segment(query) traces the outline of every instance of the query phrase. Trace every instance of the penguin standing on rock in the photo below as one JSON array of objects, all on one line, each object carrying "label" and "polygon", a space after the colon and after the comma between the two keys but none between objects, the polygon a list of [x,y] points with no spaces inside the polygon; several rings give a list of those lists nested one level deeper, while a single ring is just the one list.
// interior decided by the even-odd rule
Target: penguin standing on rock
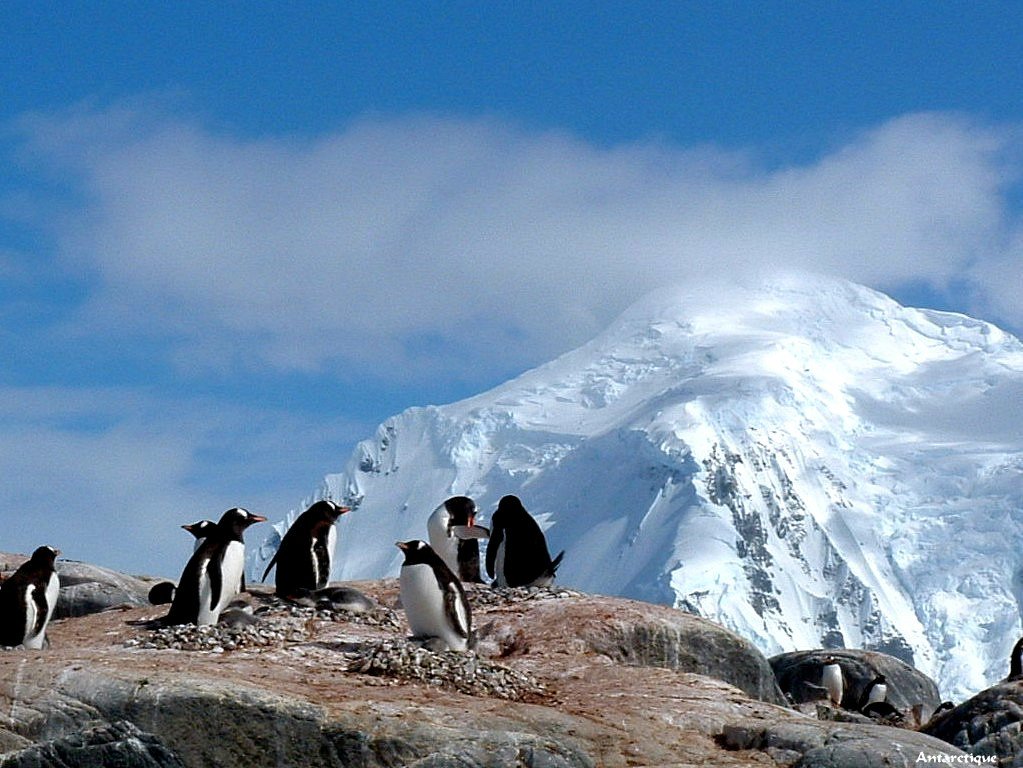
[{"label": "penguin standing on rock", "polygon": [[466,496],[456,496],[448,499],[436,508],[430,516],[427,523],[429,542],[434,551],[438,554],[463,583],[483,583],[480,572],[479,546],[478,539],[489,537],[490,531],[486,528],[475,524],[476,504],[472,499]]},{"label": "penguin standing on rock", "polygon": [[1008,675],[1005,681],[1013,681],[1023,678],[1023,648],[1023,636],[1016,643],[1013,648],[1010,655],[1010,666]]},{"label": "penguin standing on rock", "polygon": [[182,572],[166,622],[170,624],[194,623],[201,625],[216,624],[222,612],[239,591],[244,570],[244,547],[243,532],[252,524],[265,521],[265,517],[253,514],[241,508],[232,508],[222,515],[215,528],[195,551]]},{"label": "penguin standing on rock", "polygon": [[887,697],[887,683],[884,675],[878,673],[864,690],[860,708],[861,710],[873,704],[886,701]]},{"label": "penguin standing on rock", "polygon": [[405,611],[414,639],[420,640],[433,650],[446,650],[465,651],[472,645],[471,610],[461,583],[436,552],[425,542],[417,540],[395,543],[404,555],[399,578],[401,604]]},{"label": "penguin standing on rock", "polygon": [[827,690],[829,699],[833,706],[840,708],[844,692],[844,683],[842,669],[837,659],[833,656],[828,656],[823,660],[821,685]]},{"label": "penguin standing on rock", "polygon": [[30,559],[19,567],[0,587],[0,646],[23,646],[29,649],[42,649],[49,645],[46,630],[59,596],[59,579],[55,567],[55,560],[60,554],[60,550],[47,546],[41,546],[34,551]]},{"label": "penguin standing on rock", "polygon": [[336,521],[350,509],[328,500],[319,500],[299,516],[288,529],[262,577],[263,582],[276,564],[275,586],[277,595],[284,597],[295,597],[326,587],[330,576],[337,540]]},{"label": "penguin standing on rock", "polygon": [[541,529],[516,496],[509,495],[502,498],[492,518],[492,530],[486,552],[486,569],[496,587],[549,586],[553,581],[564,554],[563,550],[552,561],[545,537]]},{"label": "penguin standing on rock", "polygon": [[[173,601],[176,585],[170,581],[161,581],[154,585],[148,593],[148,599],[151,604],[156,605],[168,604]],[[202,520],[189,524],[185,524],[180,527],[194,536],[195,539],[193,553],[201,546],[204,541],[216,527],[216,523],[209,520]],[[244,573],[240,585],[241,591],[245,591]]]}]

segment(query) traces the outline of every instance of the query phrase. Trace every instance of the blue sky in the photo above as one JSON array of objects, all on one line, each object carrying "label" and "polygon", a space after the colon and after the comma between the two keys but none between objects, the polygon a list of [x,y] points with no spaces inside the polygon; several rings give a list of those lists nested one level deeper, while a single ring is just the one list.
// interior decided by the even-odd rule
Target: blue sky
[{"label": "blue sky", "polygon": [[795,267],[840,275],[891,293],[902,302],[973,313],[1018,333],[1023,330],[1020,181],[1023,10],[1015,3],[179,3],[14,1],[0,7],[0,402],[0,550],[29,551],[41,542],[60,546],[68,557],[174,576],[190,544],[176,526],[239,504],[277,519],[311,493],[385,417],[410,406],[453,401],[492,386],[590,338],[630,303],[657,286],[711,275]]}]

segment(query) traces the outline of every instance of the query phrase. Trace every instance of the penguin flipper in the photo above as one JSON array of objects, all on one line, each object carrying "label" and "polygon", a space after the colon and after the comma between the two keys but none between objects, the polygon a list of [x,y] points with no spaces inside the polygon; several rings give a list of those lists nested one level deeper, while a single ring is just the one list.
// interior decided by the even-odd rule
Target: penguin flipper
[{"label": "penguin flipper", "polygon": [[464,594],[458,588],[457,582],[450,582],[445,589],[444,597],[446,612],[454,618],[455,628],[459,636],[468,639],[470,634],[471,622],[471,610]]},{"label": "penguin flipper", "polygon": [[36,608],[34,625],[31,631],[32,635],[37,635],[41,633],[46,623],[48,616],[48,603],[44,589],[33,589],[31,596]]},{"label": "penguin flipper", "polygon": [[265,570],[260,582],[265,582],[268,575],[270,571],[276,564],[278,555],[280,550],[278,549],[275,553]]},{"label": "penguin flipper", "polygon": [[504,532],[502,528],[494,526],[488,541],[485,560],[486,571],[489,577],[495,578],[495,565],[497,552],[504,538]]},{"label": "penguin flipper", "polygon": [[210,600],[209,609],[213,612],[220,601],[223,588],[222,557],[218,557],[215,561],[211,560],[207,562],[207,575],[210,585]]}]

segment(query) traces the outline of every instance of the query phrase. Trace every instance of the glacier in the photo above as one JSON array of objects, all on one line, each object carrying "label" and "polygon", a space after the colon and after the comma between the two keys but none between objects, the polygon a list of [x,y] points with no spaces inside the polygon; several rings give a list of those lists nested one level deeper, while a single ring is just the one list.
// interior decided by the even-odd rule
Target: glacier
[{"label": "glacier", "polygon": [[[399,539],[425,538],[427,516],[447,496],[465,494],[477,500],[485,520],[503,494],[516,493],[545,529],[552,551],[567,550],[557,581],[582,590],[673,605],[717,621],[756,643],[767,654],[824,646],[870,648],[897,655],[936,679],[947,698],[962,698],[1005,676],[1009,651],[1021,632],[1023,605],[1023,343],[989,323],[952,313],[905,307],[873,289],[834,278],[787,274],[747,285],[704,284],[658,291],[636,303],[594,340],[483,394],[448,405],[411,408],[386,420],[314,494],[355,508],[341,519],[334,579],[394,577],[400,567]],[[250,571],[260,573],[297,510],[275,525],[268,539],[250,551]]]}]

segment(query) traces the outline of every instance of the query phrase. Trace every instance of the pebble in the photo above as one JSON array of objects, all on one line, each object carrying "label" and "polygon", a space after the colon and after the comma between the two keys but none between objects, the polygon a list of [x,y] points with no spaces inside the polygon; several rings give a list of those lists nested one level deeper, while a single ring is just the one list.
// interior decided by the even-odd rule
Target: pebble
[{"label": "pebble", "polygon": [[475,696],[491,696],[514,701],[536,701],[548,695],[545,686],[532,676],[485,660],[472,651],[464,652],[453,651],[435,652],[403,640],[387,639],[368,644],[349,655],[347,671],[405,681],[421,682]]},{"label": "pebble", "polygon": [[519,587],[513,588],[505,587],[501,588],[480,584],[465,584],[468,599],[473,608],[498,607],[528,601],[555,599],[566,599],[582,597],[584,593],[561,587]]}]

